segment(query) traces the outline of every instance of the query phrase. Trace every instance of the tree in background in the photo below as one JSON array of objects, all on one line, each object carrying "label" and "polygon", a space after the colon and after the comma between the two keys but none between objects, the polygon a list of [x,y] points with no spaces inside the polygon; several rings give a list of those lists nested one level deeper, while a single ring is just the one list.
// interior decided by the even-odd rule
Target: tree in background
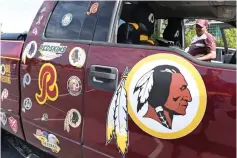
[{"label": "tree in background", "polygon": [[185,48],[190,46],[192,38],[196,35],[195,27],[193,26],[189,26],[191,27],[187,27],[185,30]]},{"label": "tree in background", "polygon": [[227,43],[229,48],[236,48],[236,28],[232,28],[230,29],[226,29],[225,32]]},{"label": "tree in background", "polygon": [[154,41],[155,41],[155,40],[160,38],[159,35],[160,35],[160,31],[157,29],[155,29],[153,34],[151,35],[150,39]]}]

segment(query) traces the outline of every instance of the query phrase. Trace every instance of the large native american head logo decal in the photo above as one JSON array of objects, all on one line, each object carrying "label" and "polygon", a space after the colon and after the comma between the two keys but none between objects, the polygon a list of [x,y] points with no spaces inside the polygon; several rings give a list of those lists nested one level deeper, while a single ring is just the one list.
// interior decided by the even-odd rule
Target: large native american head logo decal
[{"label": "large native american head logo decal", "polygon": [[193,65],[183,58],[172,54],[156,54],[147,57],[139,62],[130,70],[127,67],[124,72],[121,80],[114,94],[110,104],[107,116],[106,131],[106,143],[109,143],[113,137],[116,139],[116,143],[119,150],[123,156],[127,153],[129,140],[128,133],[128,113],[133,121],[145,132],[157,138],[168,139],[176,139],[184,136],[192,132],[199,124],[205,112],[206,106],[206,91],[204,83],[199,73]]},{"label": "large native american head logo decal", "polygon": [[140,77],[135,86],[133,94],[138,93],[137,102],[137,112],[139,112],[143,106],[148,107],[146,114],[142,117],[150,118],[158,122],[165,127],[172,130],[172,122],[174,115],[186,115],[186,110],[188,103],[192,101],[192,97],[188,88],[188,84],[179,69],[176,67],[168,65],[161,65],[157,66],[146,73],[141,77]]}]

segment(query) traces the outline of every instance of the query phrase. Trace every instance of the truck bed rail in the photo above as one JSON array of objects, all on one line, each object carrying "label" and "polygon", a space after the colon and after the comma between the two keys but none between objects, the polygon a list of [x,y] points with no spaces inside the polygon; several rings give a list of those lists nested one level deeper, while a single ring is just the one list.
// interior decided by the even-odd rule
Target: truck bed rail
[{"label": "truck bed rail", "polygon": [[21,40],[25,41],[25,40],[27,36],[27,34],[23,33],[1,33],[1,40]]}]

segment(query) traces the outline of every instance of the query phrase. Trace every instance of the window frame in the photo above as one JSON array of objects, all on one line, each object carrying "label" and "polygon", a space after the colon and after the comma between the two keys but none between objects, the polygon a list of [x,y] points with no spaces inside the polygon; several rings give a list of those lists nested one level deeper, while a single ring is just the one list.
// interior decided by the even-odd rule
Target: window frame
[{"label": "window frame", "polygon": [[110,28],[108,36],[108,42],[111,43],[117,43],[117,35],[119,24],[120,18],[122,11],[123,5],[123,1],[117,0],[116,1],[118,2],[116,2],[114,10],[111,21]]}]

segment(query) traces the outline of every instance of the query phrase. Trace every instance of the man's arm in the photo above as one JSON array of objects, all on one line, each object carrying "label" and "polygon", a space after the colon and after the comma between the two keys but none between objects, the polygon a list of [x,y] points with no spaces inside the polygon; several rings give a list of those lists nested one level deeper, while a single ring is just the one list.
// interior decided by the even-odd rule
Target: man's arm
[{"label": "man's arm", "polygon": [[212,51],[206,55],[205,55],[201,57],[196,58],[203,61],[207,60],[214,59],[216,58],[216,51]]}]

